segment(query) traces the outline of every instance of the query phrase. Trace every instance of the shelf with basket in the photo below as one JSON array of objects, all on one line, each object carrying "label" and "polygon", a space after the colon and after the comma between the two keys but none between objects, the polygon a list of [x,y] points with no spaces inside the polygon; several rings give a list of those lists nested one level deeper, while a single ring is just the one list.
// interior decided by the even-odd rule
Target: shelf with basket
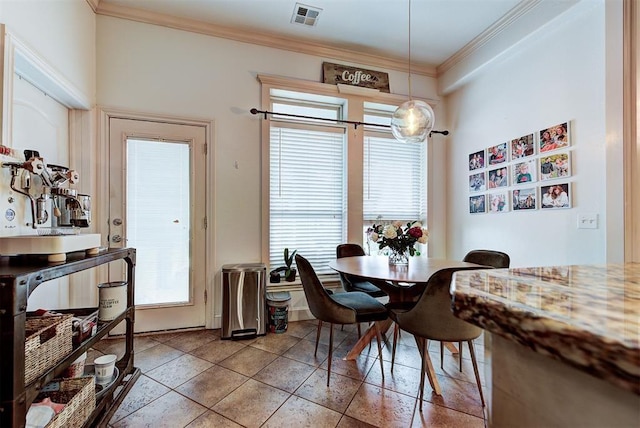
[{"label": "shelf with basket", "polygon": [[[47,387],[51,382],[60,378],[68,367],[121,322],[126,321],[125,354],[116,362],[117,376],[106,392],[100,392],[101,396],[90,413],[83,408],[82,426],[105,426],[120,403],[140,375],[140,371],[133,366],[133,333],[134,311],[133,301],[135,278],[136,250],[130,248],[112,249],[94,256],[82,254],[69,254],[67,261],[53,265],[43,259],[8,257],[0,257],[0,360],[4,362],[0,367],[0,426],[21,427],[25,425],[26,414],[31,404]],[[46,351],[54,359],[43,367],[35,368],[34,358],[24,358],[38,347],[38,340],[46,344],[57,338],[58,333],[68,335],[71,330],[60,326],[69,322],[69,314],[84,316],[95,312],[97,308],[82,308],[62,310],[54,326],[31,326],[32,337],[27,335],[27,301],[30,294],[44,282],[122,259],[127,264],[127,302],[125,311],[111,321],[99,323],[96,334],[69,348],[71,337],[61,337],[60,343],[52,343]],[[75,387],[79,395],[88,388],[65,380],[58,384],[61,389]],[[62,425],[67,426],[80,426],[77,418],[65,416]],[[37,364],[45,358],[35,356]],[[33,334],[36,344],[31,343]],[[32,347],[26,350],[25,345]],[[52,328],[56,331],[47,331]]]}]

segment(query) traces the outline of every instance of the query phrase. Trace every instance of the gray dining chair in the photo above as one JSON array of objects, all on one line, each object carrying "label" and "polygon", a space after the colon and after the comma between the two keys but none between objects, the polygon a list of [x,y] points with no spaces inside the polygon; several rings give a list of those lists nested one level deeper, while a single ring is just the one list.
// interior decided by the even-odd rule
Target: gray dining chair
[{"label": "gray dining chair", "polygon": [[454,316],[451,310],[451,296],[449,291],[452,275],[458,269],[443,269],[434,274],[428,281],[425,290],[412,308],[408,310],[398,310],[390,308],[389,315],[399,326],[403,330],[413,334],[421,354],[422,364],[419,395],[421,412],[424,393],[424,386],[425,372],[432,384],[435,373],[426,370],[431,366],[428,348],[428,340],[436,340],[443,342],[467,342],[470,352],[476,380],[482,404],[484,407],[484,399],[473,344],[473,340],[480,336],[484,330]]},{"label": "gray dining chair", "polygon": [[508,254],[499,251],[479,249],[480,250],[473,250],[468,252],[463,259],[464,262],[473,263],[488,266],[495,268],[508,268],[510,264],[510,258]]},{"label": "gray dining chair", "polygon": [[[340,273],[340,279],[344,290],[348,292],[358,291],[363,292],[373,297],[382,297],[387,296],[385,292],[365,278],[360,277],[343,273]],[[364,250],[360,245],[352,243],[339,244],[336,249],[336,257],[338,258],[358,256],[365,256],[366,254]]]},{"label": "gray dining chair", "polygon": [[[479,250],[472,250],[467,253],[463,259],[464,262],[473,263],[486,266],[493,268],[509,268],[510,264],[510,256],[504,252],[493,250],[477,249]],[[441,369],[444,365],[444,346],[443,342],[440,342],[440,357]],[[459,346],[459,352],[458,356],[459,362],[459,369],[462,373],[462,367],[463,349],[460,343]]]},{"label": "gray dining chair", "polygon": [[388,318],[388,312],[386,307],[376,299],[366,293],[357,291],[329,294],[323,286],[311,264],[298,253],[295,258],[306,298],[311,312],[318,321],[314,356],[316,355],[323,321],[330,323],[327,385],[329,387],[333,349],[333,324],[358,324],[362,322],[373,323],[375,328],[381,372],[384,380],[381,341],[382,343],[381,333],[377,322]]}]

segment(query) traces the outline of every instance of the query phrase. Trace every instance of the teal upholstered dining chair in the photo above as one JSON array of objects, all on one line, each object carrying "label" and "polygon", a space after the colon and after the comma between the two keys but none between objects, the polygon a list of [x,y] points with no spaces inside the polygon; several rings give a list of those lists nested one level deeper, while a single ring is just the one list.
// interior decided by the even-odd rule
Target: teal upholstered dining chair
[{"label": "teal upholstered dining chair", "polygon": [[329,387],[333,349],[333,324],[355,324],[363,322],[373,322],[375,326],[381,372],[384,380],[381,341],[381,333],[377,323],[388,318],[387,308],[381,303],[366,293],[357,291],[329,294],[322,284],[310,263],[302,255],[296,254],[296,263],[310,311],[318,321],[315,350],[314,355],[316,355],[323,321],[328,322],[330,326],[327,385]]}]

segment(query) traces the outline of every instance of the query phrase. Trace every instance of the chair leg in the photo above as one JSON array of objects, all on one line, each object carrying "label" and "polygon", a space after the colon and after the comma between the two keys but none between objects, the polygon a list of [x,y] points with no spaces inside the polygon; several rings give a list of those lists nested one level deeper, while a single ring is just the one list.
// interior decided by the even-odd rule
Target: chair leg
[{"label": "chair leg", "polygon": [[380,329],[377,322],[374,321],[374,327],[376,332],[376,336],[378,349],[378,355],[380,362],[380,364],[382,379],[384,382],[384,372],[383,365],[382,350],[381,343],[382,341]]},{"label": "chair leg", "polygon": [[444,351],[444,342],[440,341],[440,355],[441,365],[441,369],[443,369]]},{"label": "chair leg", "polygon": [[473,345],[473,341],[469,340],[467,343],[469,348],[472,361],[472,363],[477,384],[479,391],[482,404],[483,408],[485,405],[485,403],[483,395],[481,381],[480,382],[479,372],[478,370],[474,347]]},{"label": "chair leg", "polygon": [[399,325],[396,323],[394,323],[393,340],[392,351],[391,372],[393,372],[395,357],[396,351],[396,347],[399,335]]},{"label": "chair leg", "polygon": [[459,371],[462,372],[462,366],[463,348],[463,343],[461,342],[458,343],[459,355]]},{"label": "chair leg", "polygon": [[421,368],[420,384],[419,397],[419,411],[422,412],[423,403],[424,387],[425,375],[427,368],[426,358],[428,350],[426,345],[427,341],[423,338],[419,338],[419,344],[421,351],[422,349],[421,356],[421,363],[422,361]]},{"label": "chair leg", "polygon": [[321,320],[318,320],[317,330],[316,341],[315,346],[314,357],[317,356],[317,352],[320,335],[321,334],[322,322]]},{"label": "chair leg", "polygon": [[333,346],[333,323],[330,323],[330,341],[329,346],[328,365],[327,386],[329,386],[331,369],[332,358]]}]

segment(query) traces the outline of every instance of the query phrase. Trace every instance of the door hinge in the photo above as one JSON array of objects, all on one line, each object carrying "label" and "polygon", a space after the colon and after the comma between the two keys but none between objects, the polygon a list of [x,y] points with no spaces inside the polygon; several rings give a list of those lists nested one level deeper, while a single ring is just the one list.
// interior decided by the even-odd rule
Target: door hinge
[{"label": "door hinge", "polygon": [[204,154],[207,155],[208,155],[208,143],[204,143]]},{"label": "door hinge", "polygon": [[207,217],[204,217],[203,221],[204,229],[207,229],[208,227],[208,221]]},{"label": "door hinge", "polygon": [[204,291],[204,302],[206,305],[208,297],[206,288]]}]

